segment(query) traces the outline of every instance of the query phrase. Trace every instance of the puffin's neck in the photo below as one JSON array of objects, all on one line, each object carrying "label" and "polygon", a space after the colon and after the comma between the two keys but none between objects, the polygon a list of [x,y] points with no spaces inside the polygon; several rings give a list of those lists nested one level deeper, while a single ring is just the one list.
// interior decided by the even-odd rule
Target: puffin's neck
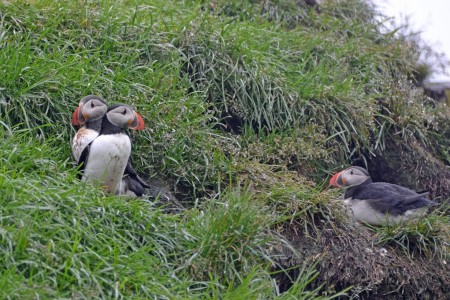
[{"label": "puffin's neck", "polygon": [[104,117],[101,124],[101,129],[100,134],[105,135],[111,134],[115,134],[124,133],[125,131],[126,130],[122,128],[111,123],[105,115]]},{"label": "puffin's neck", "polygon": [[98,119],[86,122],[85,124],[86,128],[100,132],[102,127],[102,118]]},{"label": "puffin's neck", "polygon": [[372,183],[372,181],[370,177],[360,184],[348,187],[345,192],[344,197],[345,199],[352,198],[356,191],[357,191],[361,188],[362,188],[367,185]]}]

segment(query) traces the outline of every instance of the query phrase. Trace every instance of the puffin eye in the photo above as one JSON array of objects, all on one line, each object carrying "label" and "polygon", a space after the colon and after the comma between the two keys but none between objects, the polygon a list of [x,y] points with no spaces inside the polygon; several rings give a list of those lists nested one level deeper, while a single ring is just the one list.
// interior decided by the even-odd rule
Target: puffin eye
[{"label": "puffin eye", "polygon": [[124,109],[124,112],[123,110],[122,115],[126,115],[126,109]]},{"label": "puffin eye", "polygon": [[354,173],[352,169],[350,173],[352,176]]},{"label": "puffin eye", "polygon": [[91,108],[94,108],[95,106],[93,101],[91,101]]}]

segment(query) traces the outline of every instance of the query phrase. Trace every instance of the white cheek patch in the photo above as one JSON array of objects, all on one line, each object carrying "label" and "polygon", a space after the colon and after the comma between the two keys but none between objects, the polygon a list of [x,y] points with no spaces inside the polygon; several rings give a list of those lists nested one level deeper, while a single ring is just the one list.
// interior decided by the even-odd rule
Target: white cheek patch
[{"label": "white cheek patch", "polygon": [[130,119],[129,114],[130,116],[130,113],[124,114],[113,111],[111,111],[107,113],[106,116],[109,122],[114,125],[121,128],[127,128],[128,126],[128,122]]}]

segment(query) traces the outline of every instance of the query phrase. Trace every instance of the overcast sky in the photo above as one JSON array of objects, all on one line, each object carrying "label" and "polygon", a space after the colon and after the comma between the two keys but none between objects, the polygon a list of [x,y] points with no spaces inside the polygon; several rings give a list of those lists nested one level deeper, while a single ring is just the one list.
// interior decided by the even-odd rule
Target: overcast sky
[{"label": "overcast sky", "polygon": [[[408,17],[414,31],[421,31],[422,38],[430,45],[436,48],[440,52],[445,52],[447,59],[450,59],[450,0],[372,0],[381,10],[385,15],[394,17],[400,21]],[[450,75],[440,75],[436,74],[433,78],[433,81],[439,81],[443,80],[450,81]]]}]

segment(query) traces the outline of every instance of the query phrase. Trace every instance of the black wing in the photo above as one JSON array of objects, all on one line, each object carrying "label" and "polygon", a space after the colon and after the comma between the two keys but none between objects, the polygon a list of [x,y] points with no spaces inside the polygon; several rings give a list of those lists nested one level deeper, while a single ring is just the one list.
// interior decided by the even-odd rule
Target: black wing
[{"label": "black wing", "polygon": [[77,164],[79,172],[77,175],[77,178],[80,179],[82,178],[86,164],[87,164],[88,159],[91,145],[93,141],[90,142],[83,150],[81,154]]},{"label": "black wing", "polygon": [[376,182],[377,183],[372,183],[358,187],[354,191],[352,198],[357,199],[377,199],[384,198],[392,200],[392,201],[399,198],[405,198],[421,196],[425,196],[427,193],[419,194],[407,188],[397,185],[388,183]]},{"label": "black wing", "polygon": [[369,204],[375,209],[383,213],[388,213],[394,215],[400,215],[409,210],[431,205],[435,203],[425,198],[428,193],[421,193],[419,194],[411,190],[394,184],[384,183],[371,183],[373,184],[366,185],[354,193],[352,199],[369,200]]},{"label": "black wing", "polygon": [[145,188],[150,188],[150,187],[145,181],[140,178],[133,166],[132,162],[131,157],[130,157],[127,162],[127,164],[124,172],[124,176],[127,176],[136,182],[140,184]]},{"label": "black wing", "polygon": [[141,184],[135,180],[128,176],[124,176],[123,178],[123,182],[124,182],[126,186],[125,191],[127,191],[127,190],[132,192],[138,197],[142,197],[145,193],[145,189],[142,184]]}]

